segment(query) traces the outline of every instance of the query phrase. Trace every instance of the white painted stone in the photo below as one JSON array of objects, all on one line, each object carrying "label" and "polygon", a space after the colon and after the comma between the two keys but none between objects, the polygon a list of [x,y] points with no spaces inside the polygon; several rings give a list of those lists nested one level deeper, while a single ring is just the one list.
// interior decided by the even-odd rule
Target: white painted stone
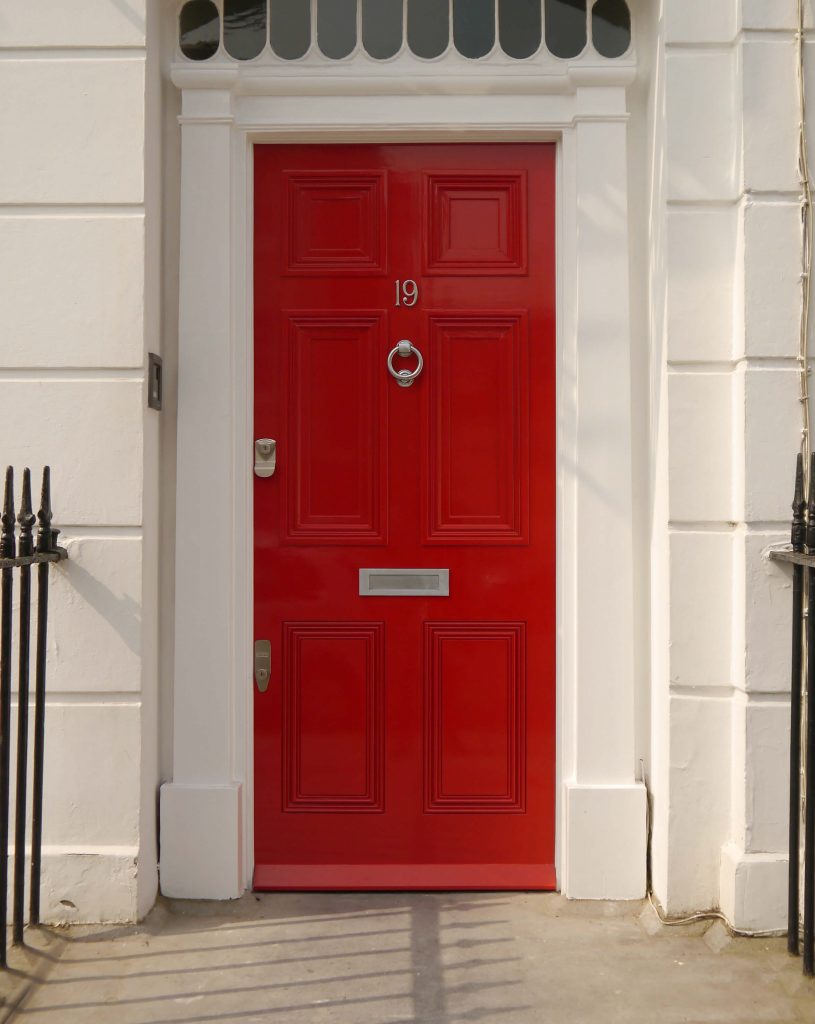
[{"label": "white painted stone", "polygon": [[673,522],[725,522],[734,520],[732,426],[733,377],[729,372],[687,373],[674,372],[669,375],[668,386],[669,408],[669,431],[670,517]]},{"label": "white painted stone", "polygon": [[578,785],[569,782],[566,787],[566,815],[570,839],[564,864],[563,890],[570,899],[640,899],[645,895],[646,795],[644,786],[638,783],[628,786]]},{"label": "white painted stone", "polygon": [[[742,26],[747,29],[769,29],[774,30],[783,29],[792,30],[797,27],[797,0],[741,0],[741,18]],[[813,23],[812,10],[812,0],[805,0],[805,23],[807,27],[811,27]]]},{"label": "white painted stone", "polygon": [[670,52],[666,59],[666,107],[668,200],[716,200],[735,198],[737,191],[737,161],[736,66],[734,51]]},{"label": "white painted stone", "polygon": [[144,58],[132,57],[118,60],[3,60],[0,64],[0,136],[3,140],[4,158],[0,163],[0,204],[77,203],[137,203],[143,200],[144,160]]},{"label": "white painted stone", "polygon": [[731,599],[734,538],[728,532],[712,533],[672,532],[670,536],[670,680],[672,685],[721,687],[731,685],[732,667],[731,639],[732,603]]},{"label": "white painted stone", "polygon": [[169,783],[161,786],[161,835],[160,884],[163,895],[177,898],[200,899],[235,899],[243,892],[241,835],[241,788],[240,784],[222,785],[184,785]]},{"label": "white painted stone", "polygon": [[69,550],[69,559],[51,570],[50,580],[49,663],[48,687],[50,693],[91,692],[138,692],[141,687],[142,659],[142,608],[142,544],[140,539],[72,539],[69,534],[59,540]]},{"label": "white painted stone", "polygon": [[789,639],[792,593],[791,572],[789,568],[766,558],[765,553],[768,546],[787,543],[790,535],[786,533],[743,534],[736,538],[735,544],[744,551],[738,563],[743,566],[745,603],[745,644],[742,649],[741,667],[735,674],[736,684],[748,691],[788,693],[790,688],[789,656]]},{"label": "white painted stone", "polygon": [[720,851],[729,831],[731,742],[731,699],[673,695],[669,702],[669,781],[662,799],[668,801],[667,822],[667,889],[656,893],[666,911],[671,915],[716,907],[719,902],[719,869]]},{"label": "white painted stone", "polygon": [[31,466],[36,480],[42,465],[51,464],[55,525],[139,525],[141,521],[142,473],[142,383],[137,381],[85,380],[81,381],[39,380],[7,380],[2,383],[3,400],[0,404],[0,435],[4,440],[4,459],[17,466]]},{"label": "white painted stone", "polygon": [[[139,848],[134,846],[92,845],[84,843],[80,845],[44,845],[42,861],[41,920],[50,925],[122,923],[135,921],[137,914],[136,895],[140,879]],[[9,857],[9,872],[13,872],[14,855]]]},{"label": "white painted stone", "polygon": [[755,39],[747,37],[742,44],[744,179],[745,189],[763,191],[800,191],[797,170],[798,124],[795,44],[791,37],[778,40]]},{"label": "white painted stone", "polygon": [[0,17],[0,36],[4,47],[38,48],[142,46],[145,40],[146,0],[29,0],[24,3],[4,3]]},{"label": "white painted stone", "polygon": [[7,367],[141,367],[144,361],[144,216],[121,217],[115,216],[3,217],[0,207],[0,307],[3,311],[4,339],[0,359]]},{"label": "white painted stone", "polygon": [[[43,820],[43,841],[45,845],[70,846],[78,850],[100,846],[133,846],[139,843],[140,769],[140,710],[137,698],[128,702],[98,700],[77,702],[55,694],[47,704]],[[12,716],[12,736],[17,736],[17,703],[15,698]],[[15,759],[11,758],[12,794],[16,783]]]},{"label": "white painted stone", "polygon": [[668,0],[664,5],[665,39],[668,44],[684,44],[729,43],[734,39],[737,31],[737,0]]},{"label": "white painted stone", "polygon": [[[632,521],[631,342],[628,263],[615,258],[627,246],[628,198],[622,185],[627,171],[627,139],[624,124],[593,121],[577,126],[577,207],[578,260],[577,301],[577,406],[580,411],[576,434],[576,456],[582,471],[576,478],[577,546],[576,612],[580,628],[577,647],[575,688],[577,720],[574,775],[577,783],[633,783],[634,697],[631,685],[634,658]],[[615,582],[616,600],[611,608],[591,585],[599,563]],[[616,721],[613,731],[606,727],[610,719]],[[603,521],[602,532],[593,526]]]},{"label": "white painted stone", "polygon": [[748,203],[744,212],[744,354],[753,357],[795,357],[798,351],[802,295],[801,282],[801,223],[800,208],[797,202],[778,204]]},{"label": "white painted stone", "polygon": [[782,854],[744,854],[735,843],[728,843],[722,848],[721,863],[721,908],[727,919],[735,929],[745,931],[786,930],[788,858]]},{"label": "white painted stone", "polygon": [[667,221],[667,276],[668,358],[672,361],[725,361],[732,358],[734,317],[734,252],[737,236],[737,213],[735,208],[698,208],[694,209],[674,208],[669,211]]},{"label": "white painted stone", "polygon": [[795,453],[799,450],[801,425],[797,375],[794,370],[753,368],[739,371],[744,374],[745,414],[745,521],[750,522],[774,522],[785,524],[789,522]]},{"label": "white painted stone", "polygon": [[746,749],[745,770],[745,811],[744,848],[747,853],[781,853],[786,851],[788,843],[788,800],[783,798],[787,791],[789,776],[789,724],[790,712],[788,703],[767,703],[748,701],[744,706],[744,724]]}]

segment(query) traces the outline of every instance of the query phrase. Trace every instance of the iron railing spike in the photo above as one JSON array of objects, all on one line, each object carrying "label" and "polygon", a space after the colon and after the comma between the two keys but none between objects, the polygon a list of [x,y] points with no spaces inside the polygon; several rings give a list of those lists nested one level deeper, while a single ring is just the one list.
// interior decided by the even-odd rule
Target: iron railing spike
[{"label": "iron railing spike", "polygon": [[20,508],[17,518],[20,528],[19,554],[23,556],[30,555],[33,551],[32,528],[36,521],[36,517],[33,512],[30,469],[25,468],[23,476],[23,483]]},{"label": "iron railing spike", "polygon": [[815,452],[811,457],[809,480],[809,490],[807,503],[806,541],[806,545],[807,553],[811,554],[815,553]]},{"label": "iron railing spike", "polygon": [[806,504],[804,494],[804,476],[803,455],[799,452],[797,456],[795,486],[792,508],[793,512],[791,534],[791,544],[794,551],[803,553],[805,540],[805,514]]},{"label": "iron railing spike", "polygon": [[6,470],[5,479],[3,510],[0,520],[3,524],[0,533],[0,554],[4,557],[14,557],[15,551],[15,527],[14,476],[13,467],[8,466]]},{"label": "iron railing spike", "polygon": [[52,527],[53,514],[51,500],[50,467],[46,465],[43,469],[40,507],[38,513],[37,551],[41,553],[52,552],[56,540],[55,533]]}]

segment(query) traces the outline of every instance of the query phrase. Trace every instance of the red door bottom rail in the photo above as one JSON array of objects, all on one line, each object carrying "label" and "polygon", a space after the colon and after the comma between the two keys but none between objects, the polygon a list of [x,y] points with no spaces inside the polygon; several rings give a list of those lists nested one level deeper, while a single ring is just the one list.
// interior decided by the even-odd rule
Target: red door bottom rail
[{"label": "red door bottom rail", "polygon": [[[13,595],[15,571],[19,570],[20,590],[18,630],[18,714],[14,844],[13,911],[13,940],[15,944],[23,943],[25,879],[25,864],[30,676],[31,567],[37,565],[37,621],[35,679],[31,867],[29,920],[33,926],[40,922],[40,894],[45,723],[46,652],[48,612],[49,563],[68,558],[67,551],[57,545],[58,530],[52,527],[52,516],[49,466],[43,469],[41,503],[38,515],[33,514],[30,469],[24,469],[20,509],[15,518],[14,476],[12,467],[7,467],[0,533],[0,573],[2,577],[0,604],[0,926],[3,932],[0,947],[0,967],[7,965],[8,867],[10,813],[10,794]],[[33,532],[35,522],[38,526],[36,541]]]}]

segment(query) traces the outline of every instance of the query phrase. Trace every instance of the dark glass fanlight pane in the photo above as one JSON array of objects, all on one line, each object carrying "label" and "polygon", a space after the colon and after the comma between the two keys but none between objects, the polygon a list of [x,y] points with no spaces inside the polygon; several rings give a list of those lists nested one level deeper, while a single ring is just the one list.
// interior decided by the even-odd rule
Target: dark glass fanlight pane
[{"label": "dark glass fanlight pane", "polygon": [[181,9],[179,21],[179,43],[182,54],[192,60],[206,60],[217,53],[220,42],[220,21],[217,8],[211,0],[190,0]]},{"label": "dark glass fanlight pane", "polygon": [[502,49],[510,57],[522,59],[533,55],[540,47],[542,30],[541,19],[541,0],[499,0],[499,36]]},{"label": "dark glass fanlight pane", "polygon": [[266,16],[266,0],[224,0],[224,46],[228,54],[238,60],[247,60],[257,57],[263,50],[266,44],[267,33]]},{"label": "dark glass fanlight pane", "polygon": [[379,59],[386,59],[395,55],[402,46],[403,20],[403,0],[362,0],[362,32],[364,48],[370,56]]},{"label": "dark glass fanlight pane", "polygon": [[545,34],[547,47],[553,55],[563,58],[572,58],[578,56],[585,48],[587,41],[587,0],[545,0]]},{"label": "dark glass fanlight pane", "polygon": [[628,50],[631,42],[631,21],[629,9],[625,0],[598,0],[592,11],[592,37],[594,47],[600,55],[610,58],[620,57]]},{"label": "dark glass fanlight pane", "polygon": [[271,0],[271,46],[276,55],[284,59],[292,60],[302,57],[308,50],[311,44],[311,0]]},{"label": "dark glass fanlight pane", "polygon": [[357,36],[356,14],[357,0],[318,0],[318,14],[317,35],[319,48],[324,55],[333,59],[341,59],[351,53],[356,46]]},{"label": "dark glass fanlight pane", "polygon": [[416,56],[428,59],[437,57],[444,53],[449,44],[449,0],[408,0],[408,18],[407,27],[409,48]]},{"label": "dark glass fanlight pane", "polygon": [[477,58],[485,56],[493,48],[495,40],[495,7],[494,0],[453,0],[453,26],[455,46],[461,55],[468,58]]}]

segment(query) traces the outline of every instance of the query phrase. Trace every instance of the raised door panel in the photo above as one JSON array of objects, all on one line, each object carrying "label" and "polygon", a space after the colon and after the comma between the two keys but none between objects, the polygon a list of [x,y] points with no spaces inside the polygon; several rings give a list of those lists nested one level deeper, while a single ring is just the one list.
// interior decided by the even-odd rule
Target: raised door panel
[{"label": "raised door panel", "polygon": [[427,521],[426,542],[432,544],[522,545],[528,543],[529,461],[528,347],[525,312],[486,312],[428,316],[429,357],[428,463],[425,478]]},{"label": "raised door panel", "polygon": [[385,172],[367,172],[297,171],[285,173],[286,203],[286,229],[284,236],[287,249],[283,265],[285,274],[291,276],[317,275],[321,276],[382,274],[386,272],[387,234]]},{"label": "raised door panel", "polygon": [[425,176],[426,228],[426,270],[429,275],[478,276],[514,276],[527,274],[527,225],[526,204],[527,182],[525,171],[497,174],[486,174],[479,172],[458,172],[454,174],[429,174]]},{"label": "raised door panel", "polygon": [[310,812],[358,812],[382,810],[384,790],[384,670],[383,661],[384,623],[283,623],[283,659],[284,717],[283,726],[284,810]]},{"label": "raised door panel", "polygon": [[384,379],[377,357],[382,349],[383,312],[355,315],[340,312],[288,312],[287,317],[287,365],[284,378],[288,383],[288,456],[284,461],[286,536],[288,543],[347,545],[383,544],[386,533],[386,495]]},{"label": "raised door panel", "polygon": [[524,812],[526,780],[525,629],[524,623],[430,623],[425,624],[425,810],[429,812]]}]

